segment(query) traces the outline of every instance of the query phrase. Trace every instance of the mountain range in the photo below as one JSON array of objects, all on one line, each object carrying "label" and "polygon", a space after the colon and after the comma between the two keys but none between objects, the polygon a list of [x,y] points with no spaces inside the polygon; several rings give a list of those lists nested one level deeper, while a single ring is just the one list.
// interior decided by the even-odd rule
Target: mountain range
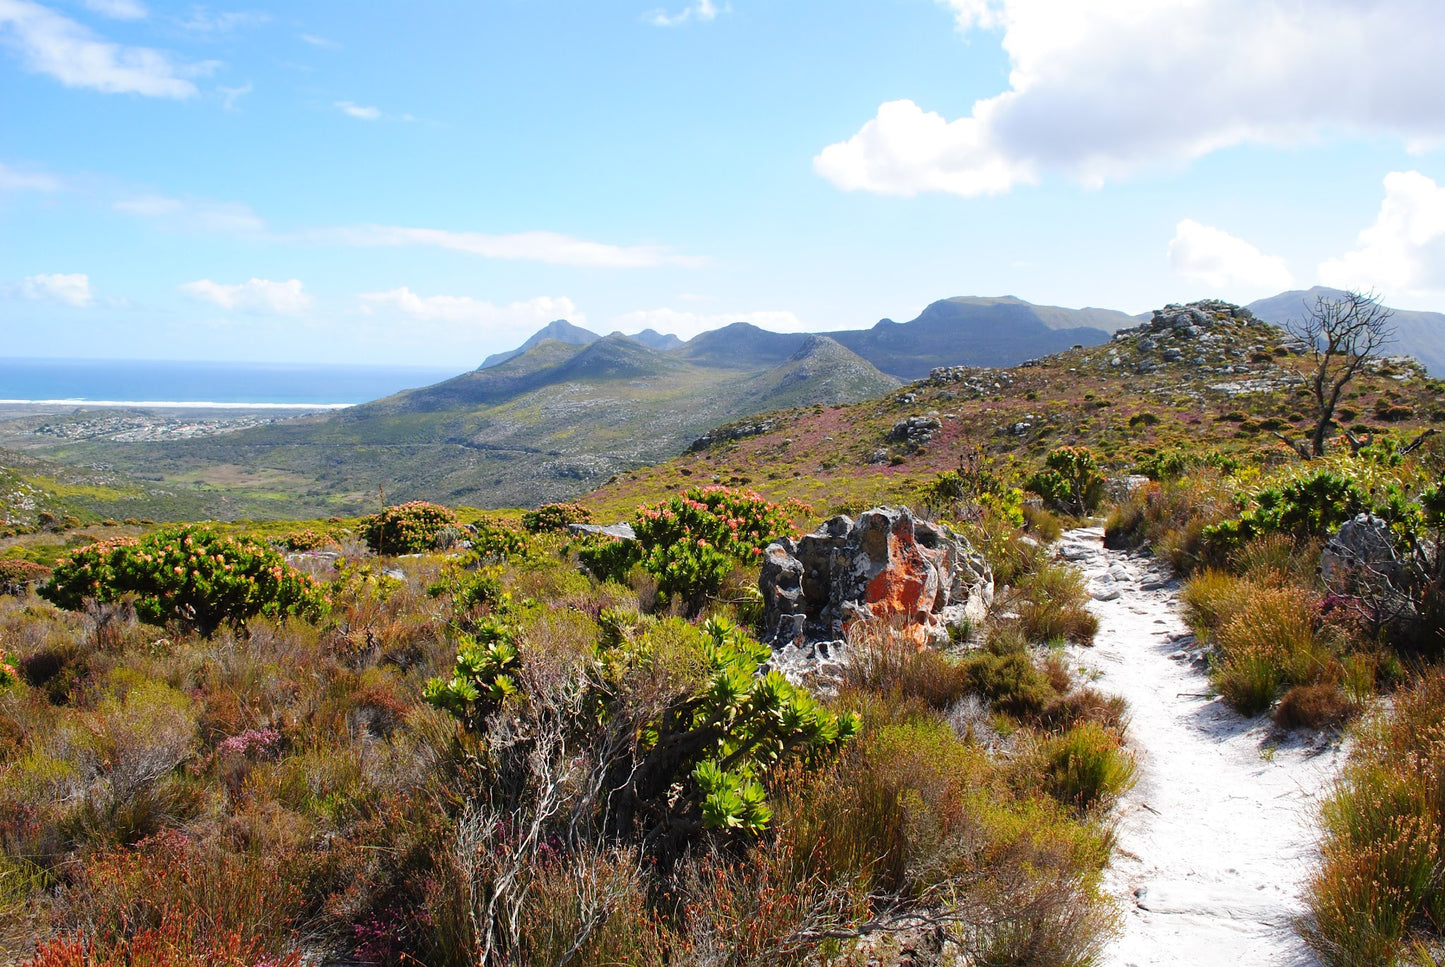
[{"label": "mountain range", "polygon": [[[216,490],[257,516],[274,516],[267,508],[303,500],[341,512],[374,506],[380,490],[387,500],[427,499],[486,507],[532,505],[582,494],[625,472],[672,458],[706,435],[709,441],[742,439],[768,422],[757,417],[789,408],[838,406],[881,397],[940,366],[1010,367],[1075,347],[1095,347],[1146,318],[1111,310],[1037,306],[1009,296],[993,298],[963,297],[936,301],[907,323],[883,319],[869,329],[777,334],[741,321],[684,341],[652,331],[604,336],[558,319],[514,349],[487,357],[478,368],[441,382],[342,410],[201,439],[125,444],[99,440],[48,447],[43,452],[69,463],[102,464],[150,479]],[[1437,373],[1445,369],[1445,315],[1396,311],[1397,350],[1415,355]],[[1334,290],[1316,289],[1281,294],[1248,306],[1263,321],[1283,323],[1300,317],[1317,296],[1332,297]]]}]

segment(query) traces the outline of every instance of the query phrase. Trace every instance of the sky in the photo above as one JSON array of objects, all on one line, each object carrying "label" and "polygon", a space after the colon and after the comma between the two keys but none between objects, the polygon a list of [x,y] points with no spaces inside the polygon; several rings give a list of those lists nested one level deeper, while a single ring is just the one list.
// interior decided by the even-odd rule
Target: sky
[{"label": "sky", "polygon": [[473,366],[558,317],[603,333],[651,328],[685,337],[741,319],[777,331],[867,328],[881,318],[912,319],[928,302],[957,295],[1014,295],[1038,304],[1142,310],[1212,296],[1240,303],[1312,284],[1376,290],[1392,306],[1445,312],[1445,5],[1436,0],[661,0],[496,0],[171,4],[142,0],[0,0],[0,334],[6,355]]}]

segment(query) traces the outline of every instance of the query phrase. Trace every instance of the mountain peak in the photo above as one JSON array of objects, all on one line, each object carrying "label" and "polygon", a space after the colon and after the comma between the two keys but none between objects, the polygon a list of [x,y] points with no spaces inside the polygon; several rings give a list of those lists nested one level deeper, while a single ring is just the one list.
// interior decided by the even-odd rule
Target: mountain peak
[{"label": "mountain peak", "polygon": [[564,319],[558,319],[541,328],[516,349],[490,355],[481,363],[478,369],[487,369],[498,365],[524,353],[547,340],[553,340],[572,345],[586,346],[602,338],[599,334],[572,324]]}]

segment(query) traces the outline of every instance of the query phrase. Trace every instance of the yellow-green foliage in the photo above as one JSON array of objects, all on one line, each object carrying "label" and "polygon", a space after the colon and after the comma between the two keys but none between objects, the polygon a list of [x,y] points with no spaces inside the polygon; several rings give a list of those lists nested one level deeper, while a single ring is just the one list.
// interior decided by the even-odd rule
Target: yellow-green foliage
[{"label": "yellow-green foliage", "polygon": [[1348,767],[1321,812],[1323,835],[1320,866],[1309,882],[1307,897],[1312,917],[1305,934],[1330,967],[1387,966],[1406,960],[1410,929],[1423,929],[1438,946],[1445,923],[1445,900],[1440,845],[1445,835],[1445,675],[1436,669],[1411,688],[1398,694],[1393,710],[1381,714],[1361,730]]}]

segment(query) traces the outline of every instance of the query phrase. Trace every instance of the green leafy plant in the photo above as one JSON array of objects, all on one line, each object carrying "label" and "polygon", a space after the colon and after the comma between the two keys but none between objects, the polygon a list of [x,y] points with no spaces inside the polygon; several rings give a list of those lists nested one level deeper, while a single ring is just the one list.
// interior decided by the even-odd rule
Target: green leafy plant
[{"label": "green leafy plant", "polygon": [[427,682],[423,695],[428,703],[452,714],[469,729],[478,730],[486,718],[498,709],[507,698],[517,693],[516,674],[520,667],[515,627],[503,618],[490,616],[478,623],[472,632],[461,635],[451,679],[433,678]]},{"label": "green leafy plant", "polygon": [[376,554],[394,554],[419,553],[433,548],[438,534],[443,528],[459,526],[456,516],[450,509],[424,501],[415,501],[391,506],[377,514],[362,518],[357,531],[370,549]]},{"label": "green leafy plant", "polygon": [[690,489],[658,505],[640,509],[634,523],[635,541],[612,541],[582,549],[579,553],[582,563],[601,579],[622,580],[635,564],[657,578],[659,596],[683,601],[695,610],[708,595],[714,595],[737,562],[757,560],[768,543],[792,532],[791,514],[806,511],[801,505],[772,503],[753,492],[717,486]]},{"label": "green leafy plant", "polygon": [[252,538],[223,536],[201,526],[161,529],[142,539],[124,538],[92,544],[70,553],[58,562],[50,580],[38,590],[40,595],[65,610],[81,610],[89,598],[106,604],[130,597],[139,618],[158,625],[174,619],[210,637],[223,623],[238,627],[248,618],[260,614],[276,617],[296,616],[314,620],[324,617],[329,607],[326,595],[311,577],[290,568],[276,551]]},{"label": "green leafy plant", "polygon": [[1050,451],[1045,460],[1045,468],[1029,477],[1025,484],[1027,489],[1039,495],[1065,512],[1081,516],[1092,512],[1101,503],[1104,493],[1105,477],[1099,469],[1097,459],[1089,448],[1080,446],[1063,446]]}]

